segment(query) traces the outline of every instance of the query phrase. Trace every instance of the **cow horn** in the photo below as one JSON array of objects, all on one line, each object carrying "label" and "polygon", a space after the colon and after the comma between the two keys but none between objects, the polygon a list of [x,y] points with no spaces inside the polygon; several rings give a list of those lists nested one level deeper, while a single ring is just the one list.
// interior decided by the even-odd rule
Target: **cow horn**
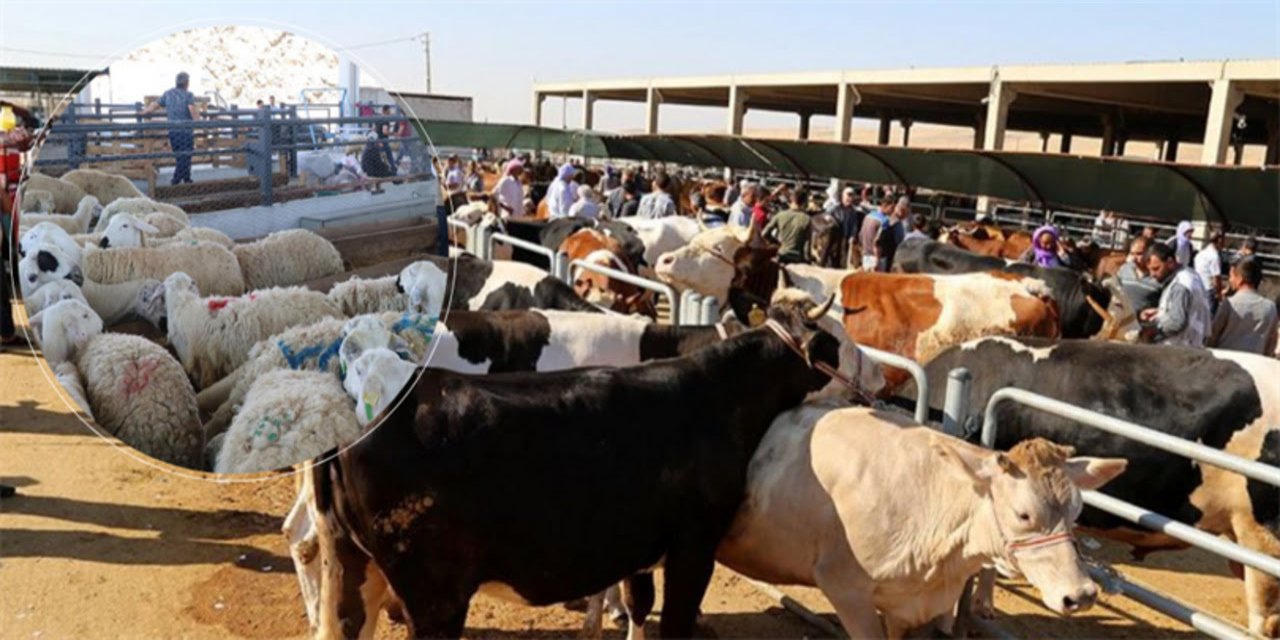
[{"label": "cow horn", "polygon": [[1090,295],[1085,296],[1087,304],[1103,319],[1103,325],[1104,329],[1110,329],[1112,334],[1114,334],[1115,326],[1114,328],[1115,321],[1114,317],[1096,301]]},{"label": "cow horn", "polygon": [[809,310],[806,314],[807,319],[811,321],[816,321],[821,319],[830,310],[834,303],[836,294],[832,293],[824,304],[818,307]]}]

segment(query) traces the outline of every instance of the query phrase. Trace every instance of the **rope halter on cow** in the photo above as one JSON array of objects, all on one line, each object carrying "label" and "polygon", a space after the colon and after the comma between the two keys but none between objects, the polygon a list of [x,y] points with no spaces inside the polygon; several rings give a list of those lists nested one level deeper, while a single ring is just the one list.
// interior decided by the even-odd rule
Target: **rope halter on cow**
[{"label": "rope halter on cow", "polygon": [[995,515],[993,506],[993,516],[995,520],[997,532],[1001,539],[1001,557],[1020,573],[1023,573],[1017,559],[1018,554],[1039,550],[1064,543],[1075,544],[1075,538],[1073,533],[1070,529],[1042,534],[1035,534],[1016,539],[1010,539],[1000,522],[999,517]]},{"label": "rope halter on cow", "polygon": [[[824,362],[811,360],[795,337],[790,334],[779,322],[771,318],[764,321],[763,326],[771,331],[792,351],[803,359],[811,368],[824,374],[847,387],[856,394],[859,399],[870,406],[875,400],[855,382],[846,377],[835,368]],[[807,322],[815,322],[826,314],[834,302],[834,294],[825,304],[805,312]]]}]

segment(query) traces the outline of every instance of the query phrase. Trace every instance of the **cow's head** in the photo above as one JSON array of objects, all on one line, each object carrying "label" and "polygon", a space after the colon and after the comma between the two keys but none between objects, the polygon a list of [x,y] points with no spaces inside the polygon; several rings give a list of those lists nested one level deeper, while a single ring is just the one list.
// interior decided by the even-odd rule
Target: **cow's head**
[{"label": "cow's head", "polygon": [[426,314],[433,317],[439,317],[444,305],[447,286],[447,274],[430,261],[419,261],[406,266],[399,274],[396,281],[397,291],[407,296],[409,301],[409,310]]},{"label": "cow's head", "polygon": [[64,250],[53,244],[44,243],[37,245],[20,261],[18,266],[20,285],[24,298],[45,284],[59,280],[67,280],[78,286],[83,285],[84,278],[80,266]]},{"label": "cow's head", "polygon": [[384,347],[374,347],[365,350],[348,365],[343,383],[345,389],[356,400],[357,420],[362,427],[367,427],[383,415],[406,386],[411,383],[417,373],[417,366],[403,359],[393,351]]},{"label": "cow's head", "polygon": [[82,300],[71,299],[58,302],[29,318],[30,324],[40,337],[41,348],[46,359],[53,364],[72,360],[85,345],[91,337],[103,331],[103,320]]},{"label": "cow's head", "polygon": [[1121,473],[1126,468],[1127,460],[1110,458],[1070,457],[1074,450],[1038,438],[1021,442],[1007,453],[991,452],[938,437],[932,445],[948,468],[969,482],[982,499],[971,534],[977,542],[981,540],[1002,571],[1014,575],[1022,575],[1040,591],[1043,603],[1058,614],[1071,614],[1088,609],[1096,600],[1098,588],[1089,577],[1074,544],[1072,529],[1082,507],[1080,491],[1097,489]]},{"label": "cow's head", "polygon": [[758,241],[758,232],[754,224],[746,231],[729,225],[704,231],[696,236],[685,247],[660,255],[654,272],[660,280],[681,289],[690,289],[704,296],[714,296],[722,302],[727,300],[730,287],[737,277],[737,257],[741,249]]},{"label": "cow's head", "polygon": [[834,303],[834,295],[822,305],[816,304],[808,293],[799,289],[785,288],[776,290],[770,302],[770,316],[777,310],[796,317],[804,317],[813,325],[835,337],[839,344],[839,363],[837,370],[840,375],[809,398],[814,399],[831,397],[839,398],[859,397],[866,400],[885,386],[885,380],[881,366],[861,351],[856,343],[850,338],[839,320],[832,316],[829,312]]},{"label": "cow's head", "polygon": [[99,242],[100,248],[114,248],[141,247],[145,244],[144,239],[146,235],[152,235],[160,233],[158,228],[132,214],[123,213],[115,215],[111,218]]}]

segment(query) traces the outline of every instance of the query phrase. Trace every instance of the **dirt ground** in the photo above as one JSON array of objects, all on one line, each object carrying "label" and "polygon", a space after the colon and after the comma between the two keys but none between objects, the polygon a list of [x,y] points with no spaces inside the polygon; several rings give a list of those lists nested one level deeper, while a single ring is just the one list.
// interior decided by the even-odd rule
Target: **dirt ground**
[{"label": "dirt ground", "polygon": [[[138,461],[89,431],[46,381],[47,369],[28,353],[4,352],[0,354],[0,482],[18,486],[21,495],[0,501],[0,638],[304,638],[308,626],[292,566],[279,526],[293,498],[291,478],[249,483],[225,483],[181,478]],[[1106,596],[1090,613],[1067,621],[1041,607],[1036,592],[1023,583],[1006,583],[1012,590],[997,589],[998,623],[1020,637],[1171,638],[1194,635],[1190,629],[1119,596]],[[1095,554],[1115,562],[1126,574],[1238,623],[1244,623],[1243,584],[1228,575],[1225,563],[1195,552],[1156,554],[1142,564],[1131,563],[1123,550],[1108,545]],[[703,628],[723,638],[803,638],[823,635],[727,570],[718,568],[703,604]],[[581,615],[559,607],[527,608],[477,596],[466,624],[469,638],[555,638],[573,636],[581,624]],[[828,603],[813,589],[786,588],[787,593],[835,621]],[[406,631],[383,618],[378,638],[402,638]],[[647,625],[656,634],[659,611]],[[621,638],[625,634],[610,628],[606,637]]]}]

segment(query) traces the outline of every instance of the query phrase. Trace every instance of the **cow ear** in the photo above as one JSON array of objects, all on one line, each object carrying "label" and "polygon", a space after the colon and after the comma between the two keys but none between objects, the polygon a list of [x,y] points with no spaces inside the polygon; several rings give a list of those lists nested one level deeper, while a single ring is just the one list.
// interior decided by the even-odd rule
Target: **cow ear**
[{"label": "cow ear", "polygon": [[930,444],[933,451],[943,462],[942,466],[959,477],[969,481],[977,493],[984,494],[989,491],[991,480],[1000,474],[1002,466],[999,461],[1003,454],[992,452],[977,451],[966,445],[957,446],[942,436],[935,436]]},{"label": "cow ear", "polygon": [[1065,466],[1066,473],[1073,483],[1083,490],[1094,490],[1104,485],[1124,471],[1127,466],[1127,460],[1120,458],[1075,457],[1067,460]]}]

